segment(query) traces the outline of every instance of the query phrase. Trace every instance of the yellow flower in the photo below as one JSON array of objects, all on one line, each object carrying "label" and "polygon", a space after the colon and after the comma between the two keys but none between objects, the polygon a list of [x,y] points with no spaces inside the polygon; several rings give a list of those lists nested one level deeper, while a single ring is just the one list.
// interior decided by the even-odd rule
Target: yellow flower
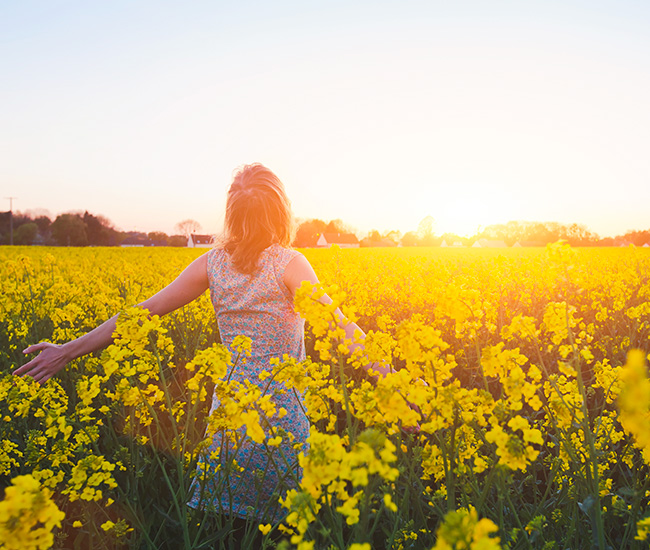
[{"label": "yellow flower", "polygon": [[621,374],[623,385],[618,401],[620,412],[619,420],[625,431],[633,436],[635,446],[641,449],[646,464],[650,464],[650,380],[647,374],[645,353],[640,350],[631,350],[628,354],[626,363]]},{"label": "yellow flower", "polygon": [[436,532],[437,540],[433,550],[500,550],[500,538],[490,536],[497,531],[498,527],[490,520],[485,518],[479,520],[475,508],[469,508],[450,512],[446,514],[442,523]]},{"label": "yellow flower", "polygon": [[260,425],[260,420],[259,413],[255,410],[249,410],[241,413],[241,419],[247,430],[247,434],[251,439],[257,443],[261,443],[264,441],[265,435],[263,430]]},{"label": "yellow flower", "polygon": [[384,503],[386,507],[387,508],[393,512],[397,512],[397,506],[392,500],[392,498],[390,494],[384,494]]},{"label": "yellow flower", "polygon": [[637,535],[635,536],[635,540],[639,540],[643,541],[647,540],[650,533],[650,517],[642,519],[637,522]]},{"label": "yellow flower", "polygon": [[360,512],[358,508],[359,499],[363,494],[362,490],[353,496],[349,497],[345,501],[342,505],[336,507],[336,511],[337,511],[346,517],[346,523],[349,525],[353,525],[359,522]]},{"label": "yellow flower", "polygon": [[238,335],[233,339],[232,344],[232,348],[239,354],[247,356],[251,356],[252,341],[249,337]]},{"label": "yellow flower", "polygon": [[5,495],[4,500],[0,501],[0,539],[3,549],[10,550],[45,550],[51,547],[54,541],[52,531],[54,527],[60,527],[65,514],[61,511],[51,499],[51,493],[47,488],[41,487],[38,481],[31,475],[24,475],[13,478],[11,485],[5,489]]}]

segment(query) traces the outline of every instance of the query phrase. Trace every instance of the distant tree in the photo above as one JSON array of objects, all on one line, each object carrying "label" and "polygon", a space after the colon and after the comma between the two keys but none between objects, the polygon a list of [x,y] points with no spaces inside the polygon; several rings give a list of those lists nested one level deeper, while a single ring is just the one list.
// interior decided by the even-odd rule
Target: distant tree
[{"label": "distant tree", "polygon": [[17,228],[14,234],[14,243],[18,245],[29,245],[33,244],[37,236],[38,232],[38,227],[36,223],[32,222],[28,222],[21,225]]},{"label": "distant tree", "polygon": [[623,235],[616,238],[620,243],[631,243],[637,246],[642,246],[647,243],[650,243],[650,230],[642,231],[639,230],[635,231],[628,231]]},{"label": "distant tree", "polygon": [[67,213],[59,215],[52,224],[51,229],[52,235],[57,245],[64,246],[86,246],[88,242],[86,231],[86,225],[80,215]]},{"label": "distant tree", "polygon": [[390,231],[386,232],[382,235],[378,230],[374,229],[368,233],[366,237],[360,240],[360,247],[382,247],[395,246],[401,241],[401,233],[398,231]]},{"label": "distant tree", "polygon": [[477,239],[483,238],[487,239],[502,240],[510,246],[516,242],[521,242],[525,241],[539,243],[540,245],[555,242],[560,239],[564,239],[574,246],[589,246],[597,244],[600,240],[598,236],[587,229],[584,225],[576,224],[567,225],[556,222],[542,222],[510,221],[505,224],[499,224],[488,226],[476,235]]},{"label": "distant tree", "polygon": [[32,208],[24,211],[22,215],[25,219],[22,223],[35,222],[38,228],[38,233],[34,239],[32,244],[51,244],[50,231],[49,229],[52,222],[51,214],[49,210],[42,208]]},{"label": "distant tree", "polygon": [[14,229],[25,223],[28,223],[33,221],[32,217],[29,214],[17,211],[13,211],[13,223]]},{"label": "distant tree", "polygon": [[176,224],[175,228],[187,238],[192,234],[198,233],[202,228],[199,222],[195,220],[191,219],[187,219],[180,222]]},{"label": "distant tree", "polygon": [[52,223],[51,219],[47,216],[43,215],[35,218],[33,222],[37,225],[39,233],[44,237],[49,233],[49,230]]},{"label": "distant tree", "polygon": [[115,240],[114,236],[115,232],[110,221],[101,216],[96,216],[91,214],[87,211],[85,211],[82,218],[84,223],[86,224],[86,235],[87,233],[88,244],[95,246],[107,246],[115,243]]},{"label": "distant tree", "polygon": [[487,226],[475,236],[477,241],[479,239],[498,240],[503,241],[510,246],[516,242],[524,240],[530,240],[527,236],[527,232],[525,226],[526,222],[514,221],[510,221],[505,224],[498,224]]},{"label": "distant tree", "polygon": [[7,211],[8,212],[0,212],[0,244],[3,245],[9,244],[10,240],[10,234],[9,236],[10,228],[10,224],[9,219],[11,214]]},{"label": "distant tree", "polygon": [[396,243],[399,243],[402,237],[402,233],[398,230],[392,230],[385,233],[384,232],[383,238],[385,238],[390,239]]},{"label": "distant tree", "polygon": [[319,236],[326,231],[328,225],[323,221],[319,219],[311,219],[301,223],[298,228],[293,242],[293,246],[300,247],[311,247],[315,246]]},{"label": "distant tree", "polygon": [[520,239],[515,240],[515,242],[523,240],[543,244],[557,241],[559,237],[559,224],[536,222],[528,223],[524,237]]},{"label": "distant tree", "polygon": [[168,245],[169,238],[167,234],[159,231],[155,231],[148,233],[147,237],[153,242],[155,246],[164,246]]},{"label": "distant tree", "polygon": [[148,238],[146,233],[138,231],[131,231],[123,233],[124,238],[121,241],[121,246],[152,246],[152,242]]},{"label": "distant tree", "polygon": [[424,246],[434,246],[435,234],[434,235],[435,219],[431,216],[427,216],[419,222],[417,234],[419,241],[419,245]]},{"label": "distant tree", "polygon": [[340,219],[334,219],[329,222],[326,226],[323,232],[328,233],[355,233],[352,227],[346,224]]},{"label": "distant tree", "polygon": [[409,246],[417,246],[419,241],[417,233],[416,233],[412,231],[406,233],[402,236],[401,241],[402,246],[408,247]]},{"label": "distant tree", "polygon": [[17,228],[23,224],[31,222],[32,220],[29,216],[17,211],[10,212],[9,211],[0,213],[0,232],[1,236],[0,240],[0,244],[10,244],[11,238],[11,228],[13,225],[14,239],[14,245],[15,243],[15,233]]},{"label": "distant tree", "polygon": [[571,246],[592,246],[599,241],[599,236],[587,229],[586,226],[575,223],[564,227],[561,237],[567,240]]},{"label": "distant tree", "polygon": [[360,247],[367,247],[380,246],[382,239],[381,234],[376,230],[372,230],[366,237],[360,240]]},{"label": "distant tree", "polygon": [[24,214],[33,220],[40,217],[46,217],[51,219],[51,213],[48,209],[40,208],[31,208],[24,211]]},{"label": "distant tree", "polygon": [[187,247],[188,239],[189,238],[183,235],[173,235],[168,238],[168,245],[174,247]]},{"label": "distant tree", "polygon": [[441,244],[444,239],[448,246],[451,246],[456,243],[460,243],[464,246],[469,246],[474,238],[472,237],[462,237],[454,233],[448,233],[444,233],[441,237],[440,242],[436,244]]}]

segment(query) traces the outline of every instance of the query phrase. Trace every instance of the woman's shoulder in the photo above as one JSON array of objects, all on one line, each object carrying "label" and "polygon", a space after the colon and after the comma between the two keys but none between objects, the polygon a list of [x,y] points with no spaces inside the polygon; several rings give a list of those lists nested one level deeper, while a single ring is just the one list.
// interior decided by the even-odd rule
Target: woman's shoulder
[{"label": "woman's shoulder", "polygon": [[273,244],[264,251],[264,259],[261,261],[271,266],[277,278],[282,279],[286,269],[293,259],[303,254],[292,248],[278,244]]},{"label": "woman's shoulder", "polygon": [[215,246],[207,252],[207,261],[208,269],[213,269],[223,262],[226,252],[224,248],[220,246]]},{"label": "woman's shoulder", "polygon": [[212,258],[220,256],[224,254],[225,253],[225,249],[221,246],[215,246],[212,248],[207,252],[208,258]]},{"label": "woman's shoulder", "polygon": [[274,260],[274,263],[284,263],[285,265],[297,256],[302,255],[300,252],[290,247],[281,245],[276,243],[267,248],[266,251]]}]

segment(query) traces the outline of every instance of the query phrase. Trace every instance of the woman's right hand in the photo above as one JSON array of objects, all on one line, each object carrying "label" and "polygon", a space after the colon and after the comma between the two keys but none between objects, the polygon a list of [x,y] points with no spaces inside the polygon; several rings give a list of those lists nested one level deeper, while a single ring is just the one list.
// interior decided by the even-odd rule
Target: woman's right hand
[{"label": "woman's right hand", "polygon": [[14,374],[20,376],[30,376],[37,382],[44,383],[66,366],[70,359],[64,350],[64,346],[45,342],[43,342],[29,346],[23,351],[24,355],[36,352],[40,352],[37,356],[14,371]]}]

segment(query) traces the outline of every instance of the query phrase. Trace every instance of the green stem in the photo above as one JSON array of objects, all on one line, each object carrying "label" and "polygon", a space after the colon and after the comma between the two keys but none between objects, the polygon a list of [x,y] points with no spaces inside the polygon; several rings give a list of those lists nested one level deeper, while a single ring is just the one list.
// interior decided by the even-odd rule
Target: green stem
[{"label": "green stem", "polygon": [[579,353],[574,339],[569,320],[568,305],[565,305],[565,312],[568,334],[573,353],[573,360],[580,396],[581,394],[582,425],[584,436],[587,442],[589,451],[589,465],[586,465],[587,475],[587,482],[591,496],[594,500],[594,508],[593,517],[596,529],[596,536],[599,550],[606,550],[604,528],[600,498],[599,489],[598,457],[596,452],[594,440],[589,421],[589,412],[587,404],[587,397],[583,379]]},{"label": "green stem", "polygon": [[621,543],[621,548],[625,548],[629,537],[636,526],[636,522],[639,505],[647,490],[650,482],[650,477],[644,477],[643,484],[639,490],[635,492],[634,500],[631,508],[630,518],[627,523],[625,531]]},{"label": "green stem", "polygon": [[527,548],[532,549],[532,547],[528,538],[528,535],[521,522],[519,516],[517,512],[517,508],[512,501],[510,496],[509,491],[505,491],[505,495],[508,503],[512,511],[517,526],[524,538]]},{"label": "green stem", "polygon": [[454,476],[455,468],[455,438],[458,416],[458,411],[456,407],[454,410],[454,419],[451,432],[451,437],[449,453],[449,467],[447,473],[447,507],[448,511],[453,511],[456,509],[455,492],[455,474]]},{"label": "green stem", "polygon": [[351,412],[350,408],[349,395],[347,390],[346,379],[343,366],[344,361],[341,355],[338,362],[339,370],[339,379],[341,384],[344,400],[348,430],[348,433],[350,437],[350,446],[353,443],[355,434],[353,434],[353,424]]}]

